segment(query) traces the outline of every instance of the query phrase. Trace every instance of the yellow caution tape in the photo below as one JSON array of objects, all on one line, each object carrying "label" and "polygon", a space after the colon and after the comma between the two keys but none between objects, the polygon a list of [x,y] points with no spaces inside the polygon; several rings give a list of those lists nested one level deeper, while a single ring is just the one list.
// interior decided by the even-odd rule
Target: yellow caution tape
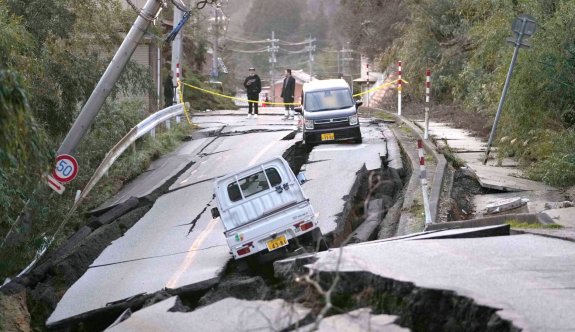
[{"label": "yellow caution tape", "polygon": [[[361,96],[362,95],[373,92],[374,91],[396,84],[396,81],[392,81],[370,89],[360,93],[354,94],[353,97]],[[409,84],[408,82],[402,79],[401,81],[407,84]]]},{"label": "yellow caution tape", "polygon": [[[268,102],[256,100],[251,100],[243,98],[229,96],[216,92],[208,90],[198,87],[192,85],[184,82],[180,82],[185,86],[207,93],[221,97],[234,100],[246,102],[260,103],[268,105],[294,105],[299,107],[300,103]],[[360,93],[354,94],[353,97],[357,97],[380,89],[387,87],[396,83],[395,81],[386,83]],[[408,82],[402,79],[402,82],[409,84]],[[183,111],[186,111],[185,106]]]},{"label": "yellow caution tape", "polygon": [[193,126],[193,124],[191,120],[183,98],[183,90],[181,87],[181,83],[179,79],[177,82],[177,83],[179,94],[179,99],[180,103],[182,103],[185,116],[186,116],[187,121],[190,126]]},{"label": "yellow caution tape", "polygon": [[253,100],[229,96],[219,93],[201,88],[194,86],[184,82],[182,82],[182,84],[191,88],[204,92],[221,97],[240,101],[258,103],[264,103],[267,105],[296,105],[294,106],[301,105],[298,103],[289,103],[273,102],[269,102]]}]

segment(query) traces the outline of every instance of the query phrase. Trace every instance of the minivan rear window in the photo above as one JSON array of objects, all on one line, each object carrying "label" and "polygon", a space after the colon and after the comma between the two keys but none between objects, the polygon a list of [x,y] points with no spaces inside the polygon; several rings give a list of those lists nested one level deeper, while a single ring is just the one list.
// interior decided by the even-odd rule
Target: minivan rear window
[{"label": "minivan rear window", "polygon": [[304,103],[305,103],[304,107],[305,111],[314,112],[319,111],[341,109],[348,108],[354,106],[354,102],[349,89],[342,88],[340,89],[331,89],[306,92]]},{"label": "minivan rear window", "polygon": [[264,171],[261,171],[240,179],[236,182],[230,183],[227,188],[228,195],[231,202],[241,201],[243,193],[243,198],[245,198],[276,186],[282,183],[281,176],[276,168],[271,167],[266,169],[264,175]]}]

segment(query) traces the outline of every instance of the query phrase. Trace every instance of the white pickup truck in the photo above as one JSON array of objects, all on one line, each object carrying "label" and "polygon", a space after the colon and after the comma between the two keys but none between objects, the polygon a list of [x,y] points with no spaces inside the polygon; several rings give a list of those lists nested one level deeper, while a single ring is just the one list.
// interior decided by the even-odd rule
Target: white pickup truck
[{"label": "white pickup truck", "polygon": [[308,198],[304,194],[299,180],[294,174],[286,160],[280,156],[259,164],[219,178],[215,180],[214,187],[217,207],[212,208],[212,217],[220,219],[224,226],[227,243],[233,256],[236,260],[249,257],[253,258],[262,256],[272,252],[276,253],[297,248],[303,242],[325,244],[322,238],[317,219]]}]

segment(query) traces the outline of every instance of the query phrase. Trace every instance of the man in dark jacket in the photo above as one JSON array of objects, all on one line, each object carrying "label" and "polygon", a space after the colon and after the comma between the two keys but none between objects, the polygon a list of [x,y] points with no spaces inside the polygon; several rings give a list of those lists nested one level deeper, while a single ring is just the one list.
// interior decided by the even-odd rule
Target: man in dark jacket
[{"label": "man in dark jacket", "polygon": [[[244,83],[244,87],[246,88],[248,100],[249,100],[248,105],[248,113],[247,118],[250,118],[252,114],[254,115],[254,119],[258,117],[258,110],[259,94],[261,91],[261,81],[259,77],[255,72],[255,68],[249,68],[249,76],[245,79]],[[253,107],[253,114],[252,112],[252,106]]]},{"label": "man in dark jacket", "polygon": [[170,72],[168,75],[165,80],[164,83],[164,89],[165,107],[168,107],[173,105],[174,93],[173,79]]},{"label": "man in dark jacket", "polygon": [[284,103],[291,103],[291,105],[285,105],[285,115],[283,119],[294,119],[294,107],[293,102],[294,104],[295,84],[295,79],[291,76],[292,72],[291,69],[285,69],[285,76],[282,90],[281,95]]}]

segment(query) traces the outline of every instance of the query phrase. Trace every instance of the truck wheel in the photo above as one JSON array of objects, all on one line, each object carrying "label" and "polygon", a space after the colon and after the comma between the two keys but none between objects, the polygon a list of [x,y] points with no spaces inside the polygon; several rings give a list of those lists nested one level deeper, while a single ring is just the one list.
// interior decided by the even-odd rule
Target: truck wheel
[{"label": "truck wheel", "polygon": [[245,273],[250,271],[250,267],[248,263],[247,259],[241,259],[235,261],[236,265],[236,268],[237,272],[241,273]]}]

